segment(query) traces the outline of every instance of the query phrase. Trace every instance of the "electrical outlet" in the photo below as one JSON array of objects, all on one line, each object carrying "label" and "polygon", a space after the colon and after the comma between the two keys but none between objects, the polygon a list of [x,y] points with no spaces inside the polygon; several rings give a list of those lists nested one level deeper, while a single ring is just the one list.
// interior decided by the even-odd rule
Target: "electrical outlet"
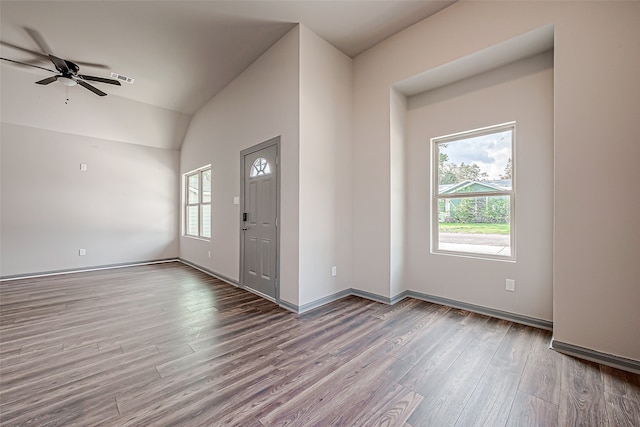
[{"label": "electrical outlet", "polygon": [[332,268],[332,276],[336,276],[337,274],[337,268],[338,267],[334,266]]},{"label": "electrical outlet", "polygon": [[208,258],[211,258],[211,251],[208,251]]},{"label": "electrical outlet", "polygon": [[506,290],[509,291],[515,291],[515,280],[513,279],[506,279]]},{"label": "electrical outlet", "polygon": [[82,248],[80,249],[79,250],[79,256],[85,256],[86,254],[86,249]]}]

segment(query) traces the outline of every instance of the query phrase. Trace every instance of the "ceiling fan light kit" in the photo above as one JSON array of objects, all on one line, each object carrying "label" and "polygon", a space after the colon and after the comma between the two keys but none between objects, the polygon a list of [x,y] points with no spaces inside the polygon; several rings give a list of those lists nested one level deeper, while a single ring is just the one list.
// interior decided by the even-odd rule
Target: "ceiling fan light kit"
[{"label": "ceiling fan light kit", "polygon": [[77,84],[77,82],[71,78],[65,77],[60,77],[56,80],[66,86],[70,87],[78,85]]}]

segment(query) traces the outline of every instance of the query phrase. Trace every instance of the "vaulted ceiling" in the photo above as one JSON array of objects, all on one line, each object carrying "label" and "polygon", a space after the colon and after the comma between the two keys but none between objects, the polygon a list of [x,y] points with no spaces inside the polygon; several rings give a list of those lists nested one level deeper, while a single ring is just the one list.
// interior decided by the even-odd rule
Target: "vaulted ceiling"
[{"label": "vaulted ceiling", "polygon": [[[447,7],[454,1],[154,1],[4,1],[0,1],[0,55],[4,57],[52,68],[51,64],[26,51],[42,52],[43,48],[64,59],[92,64],[81,66],[81,73],[109,77],[111,71],[134,78],[136,82],[118,87],[98,83],[99,88],[107,93],[191,115],[231,81],[296,24],[302,23],[346,54],[353,57],[401,30]],[[35,68],[20,68],[33,76],[33,82],[52,74]],[[2,67],[15,67],[3,61]]]}]

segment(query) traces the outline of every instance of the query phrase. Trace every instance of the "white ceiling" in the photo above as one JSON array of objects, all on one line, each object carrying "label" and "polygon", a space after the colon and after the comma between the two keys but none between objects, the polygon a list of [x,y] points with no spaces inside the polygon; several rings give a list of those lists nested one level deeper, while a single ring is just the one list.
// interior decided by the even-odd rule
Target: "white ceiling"
[{"label": "white ceiling", "polygon": [[[112,71],[134,78],[135,84],[118,87],[98,83],[94,85],[107,93],[188,114],[193,113],[254,61],[297,23],[302,23],[349,56],[353,57],[388,37],[450,5],[455,1],[414,0],[378,1],[153,1],[11,1],[1,0],[0,9],[0,56],[23,61],[32,60],[35,56],[13,48],[9,44],[35,51],[41,51],[35,40],[25,29],[30,28],[37,31],[56,56],[73,61],[102,64],[106,67],[81,66],[80,73],[108,77]],[[25,72],[32,73],[34,82],[51,74],[43,70],[23,68]],[[50,62],[33,62],[48,68],[54,68]],[[3,67],[12,66],[3,61]]]}]

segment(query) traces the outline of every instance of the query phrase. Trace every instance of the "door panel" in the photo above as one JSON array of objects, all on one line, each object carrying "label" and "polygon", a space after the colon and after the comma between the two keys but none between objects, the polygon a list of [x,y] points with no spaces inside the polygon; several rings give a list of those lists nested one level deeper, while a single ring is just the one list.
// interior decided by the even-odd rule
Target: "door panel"
[{"label": "door panel", "polygon": [[[262,279],[270,280],[273,277],[272,272],[271,257],[267,255],[260,260],[262,261],[261,268]],[[268,239],[262,239],[261,253],[266,254],[271,254],[272,247],[271,243],[273,243]]]},{"label": "door panel", "polygon": [[242,228],[242,237],[243,247],[241,252],[242,260],[241,280],[243,285],[271,299],[276,299],[277,269],[277,230],[276,226],[277,208],[277,144],[244,155],[243,182],[244,190],[242,207],[247,216]]},{"label": "door panel", "polygon": [[247,272],[251,275],[256,277],[258,269],[257,266],[258,255],[257,244],[257,238],[249,237],[245,246],[246,250],[245,255],[245,264],[247,267]]},{"label": "door panel", "polygon": [[258,183],[254,181],[249,183],[249,199],[246,203],[245,212],[249,213],[248,214],[248,224],[253,225],[257,224],[258,213],[257,208],[258,202],[257,198],[258,192]]}]

